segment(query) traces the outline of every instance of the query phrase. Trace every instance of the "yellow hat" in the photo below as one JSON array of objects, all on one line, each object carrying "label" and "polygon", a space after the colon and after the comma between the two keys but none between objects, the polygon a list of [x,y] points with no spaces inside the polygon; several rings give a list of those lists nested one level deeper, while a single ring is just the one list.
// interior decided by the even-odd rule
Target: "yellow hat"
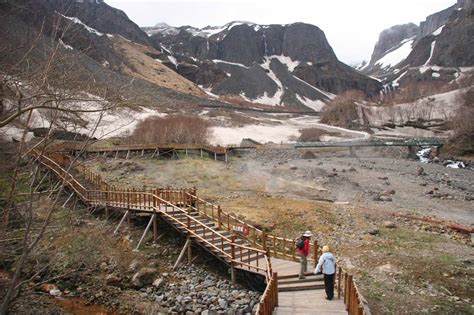
[{"label": "yellow hat", "polygon": [[328,245],[324,245],[322,249],[322,251],[323,253],[331,251],[330,250],[330,249]]}]

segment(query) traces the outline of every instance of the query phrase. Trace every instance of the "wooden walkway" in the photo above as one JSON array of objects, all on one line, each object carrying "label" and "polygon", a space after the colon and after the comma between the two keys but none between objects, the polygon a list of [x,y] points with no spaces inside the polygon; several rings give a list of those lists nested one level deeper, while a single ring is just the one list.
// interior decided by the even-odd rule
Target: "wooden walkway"
[{"label": "wooden walkway", "polygon": [[[153,224],[154,240],[156,220],[159,215],[188,239],[179,257],[184,257],[187,248],[189,262],[191,262],[191,241],[199,245],[230,266],[232,282],[236,282],[234,268],[264,275],[266,287],[257,310],[258,314],[271,314],[277,305],[281,312],[293,309],[298,312],[303,311],[297,308],[299,295],[294,292],[308,294],[306,290],[317,290],[319,295],[324,294],[321,276],[308,275],[306,280],[298,280],[296,275],[299,269],[299,263],[295,262],[296,252],[295,240],[284,238],[269,234],[225,212],[221,208],[198,197],[196,189],[150,189],[142,191],[110,185],[100,175],[81,165],[74,168],[74,172],[66,172],[72,158],[58,153],[47,156],[35,152],[38,162],[67,185],[71,193],[68,200],[74,195],[84,203],[94,207],[103,207],[107,211],[122,211],[124,214],[113,234],[117,233],[124,222],[133,213],[147,213],[151,218],[137,246],[137,250]],[[364,314],[361,295],[350,275],[338,268],[338,287],[344,286],[344,302],[350,314]],[[306,309],[327,305],[324,310],[344,311],[344,307],[338,307],[340,301],[327,301],[318,297],[314,299],[314,305],[307,305]],[[310,246],[310,256],[307,262],[314,264],[320,252],[318,244],[315,240]],[[312,309],[311,314],[318,314],[317,309]],[[283,298],[278,306],[278,300],[281,293]],[[308,271],[314,270],[308,266]]]}]

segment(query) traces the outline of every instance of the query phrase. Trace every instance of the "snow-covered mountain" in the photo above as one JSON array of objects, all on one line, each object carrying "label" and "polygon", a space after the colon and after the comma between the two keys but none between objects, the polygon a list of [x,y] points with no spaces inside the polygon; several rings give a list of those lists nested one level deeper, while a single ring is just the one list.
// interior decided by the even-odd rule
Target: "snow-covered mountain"
[{"label": "snow-covered mountain", "polygon": [[446,9],[428,16],[419,26],[413,24],[397,25],[382,32],[374,49],[370,62],[356,67],[361,72],[396,86],[403,82],[410,82],[424,80],[437,80],[450,81],[455,79],[461,75],[463,68],[474,66],[474,35],[473,5],[472,0],[459,0],[456,4]]},{"label": "snow-covered mountain", "polygon": [[359,89],[370,95],[377,94],[381,87],[379,82],[356,71],[338,60],[321,29],[316,26],[302,23],[283,25],[263,25],[242,21],[234,21],[221,26],[208,26],[200,29],[190,26],[174,27],[161,23],[153,27],[144,28],[155,48],[163,53],[162,62],[180,74],[199,85],[208,93],[217,97],[237,97],[246,102],[288,107],[300,110],[319,109],[336,94],[349,89]]}]

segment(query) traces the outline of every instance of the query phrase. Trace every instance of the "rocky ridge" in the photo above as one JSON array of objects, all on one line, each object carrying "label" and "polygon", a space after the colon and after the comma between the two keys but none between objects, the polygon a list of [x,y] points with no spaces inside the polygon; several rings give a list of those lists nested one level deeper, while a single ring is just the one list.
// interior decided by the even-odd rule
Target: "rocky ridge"
[{"label": "rocky ridge", "polygon": [[260,25],[253,23],[235,21],[220,27],[208,27],[201,29],[188,26],[172,27],[161,23],[154,27],[145,28],[155,48],[163,52],[162,61],[177,72],[199,85],[209,93],[216,95],[236,95],[250,103],[292,107],[296,109],[309,109],[318,110],[336,94],[349,89],[359,89],[370,95],[377,94],[381,86],[378,82],[355,71],[338,60],[327,40],[323,31],[316,26],[303,23],[296,23],[285,25]]}]

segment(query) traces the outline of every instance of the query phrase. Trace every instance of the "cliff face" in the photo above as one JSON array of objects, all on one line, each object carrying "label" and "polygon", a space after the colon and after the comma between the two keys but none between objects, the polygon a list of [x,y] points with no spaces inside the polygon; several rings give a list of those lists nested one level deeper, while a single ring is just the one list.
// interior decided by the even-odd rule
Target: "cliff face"
[{"label": "cliff face", "polygon": [[379,60],[386,52],[398,46],[405,40],[411,38],[417,34],[419,27],[412,23],[407,23],[409,24],[397,25],[392,27],[381,32],[378,40],[375,46],[371,59],[373,61]]},{"label": "cliff face", "polygon": [[334,94],[349,89],[360,89],[369,94],[377,93],[380,87],[378,82],[358,73],[338,60],[327,40],[323,31],[316,26],[302,23],[297,23],[286,25],[259,25],[247,22],[232,22],[220,27],[208,27],[201,29],[185,26],[177,28],[162,24],[146,29],[154,46],[175,60],[177,64],[168,64],[171,68],[215,94],[222,95],[230,94],[240,96],[248,101],[272,105],[290,106],[303,109],[309,107],[314,109],[319,108]]},{"label": "cliff face", "polygon": [[456,4],[446,9],[428,16],[425,21],[421,22],[418,28],[411,24],[393,27],[382,32],[373,52],[370,62],[359,69],[363,73],[377,77],[388,83],[392,82],[396,84],[403,83],[408,84],[413,81],[426,80],[435,80],[450,81],[458,77],[461,71],[460,67],[470,67],[474,65],[474,37],[473,4],[472,0],[459,0]]}]

